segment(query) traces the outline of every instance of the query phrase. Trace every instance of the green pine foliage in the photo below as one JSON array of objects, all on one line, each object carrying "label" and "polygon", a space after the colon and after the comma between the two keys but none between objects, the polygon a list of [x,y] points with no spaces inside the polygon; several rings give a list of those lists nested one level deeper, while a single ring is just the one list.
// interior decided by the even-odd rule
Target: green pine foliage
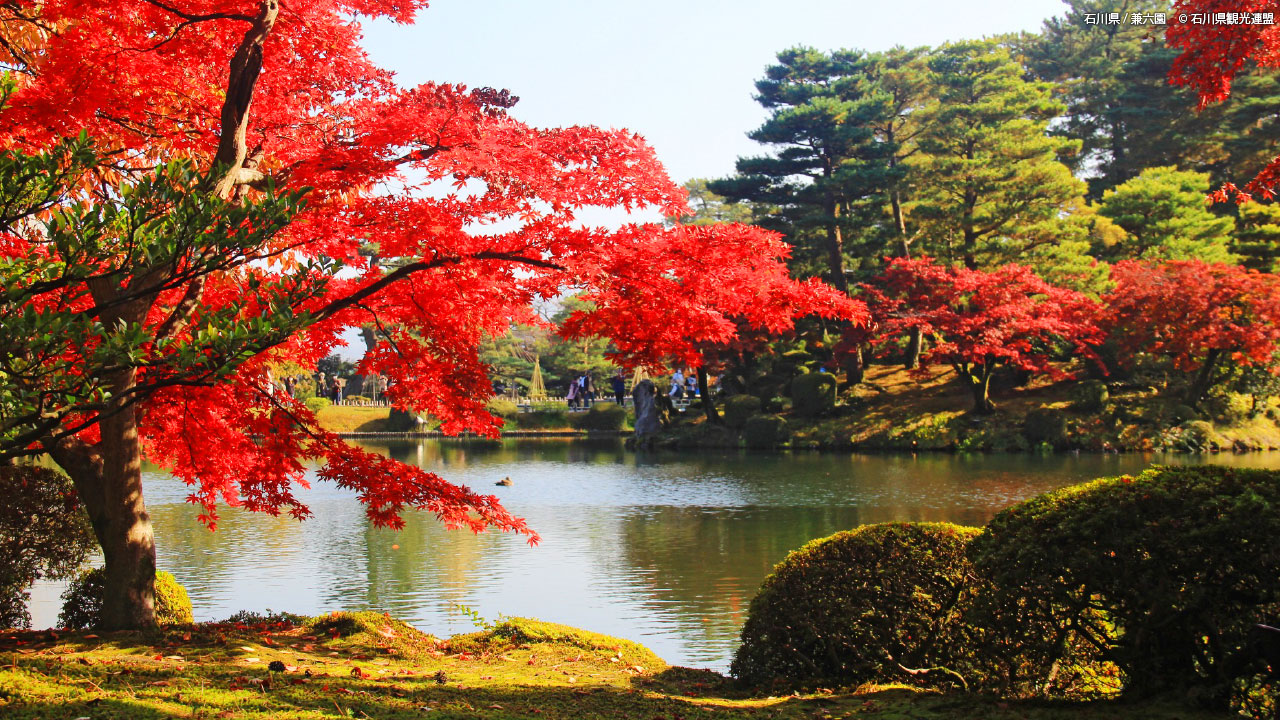
[{"label": "green pine foliage", "polygon": [[1232,227],[1230,218],[1214,215],[1206,206],[1210,183],[1208,173],[1180,171],[1170,165],[1145,169],[1136,177],[1105,193],[1098,212],[1126,231],[1124,237],[1114,246],[1095,248],[1096,255],[1108,260],[1141,259],[1160,261],[1197,259],[1207,262],[1233,262],[1237,259],[1229,250]]},{"label": "green pine foliage", "polygon": [[1276,272],[1280,267],[1280,204],[1256,201],[1237,206],[1236,226],[1233,241],[1230,248],[1232,253],[1240,257],[1241,263],[1248,268],[1264,272]]},{"label": "green pine foliage", "polygon": [[918,140],[920,152],[910,160],[918,191],[911,205],[913,217],[920,223],[922,252],[976,269],[1023,260],[1027,251],[1046,242],[1046,223],[1052,224],[1076,205],[1085,187],[1060,160],[1076,152],[1080,142],[1047,136],[1048,123],[1064,108],[1053,99],[1050,84],[1025,80],[1025,70],[1005,48],[991,40],[949,44],[934,52],[927,61],[933,82],[938,89],[938,102],[926,110],[925,129]]}]

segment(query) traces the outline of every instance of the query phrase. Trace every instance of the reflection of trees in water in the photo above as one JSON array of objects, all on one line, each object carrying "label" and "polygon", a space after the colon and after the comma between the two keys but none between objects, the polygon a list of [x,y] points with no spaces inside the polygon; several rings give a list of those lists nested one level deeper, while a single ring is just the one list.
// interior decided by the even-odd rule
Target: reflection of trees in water
[{"label": "reflection of trees in water", "polygon": [[735,639],[748,605],[764,577],[791,550],[814,538],[859,524],[863,512],[855,507],[806,508],[790,507],[728,509],[666,506],[642,508],[622,521],[620,546],[626,566],[622,571],[653,601],[655,610],[670,613],[683,630],[720,646]]},{"label": "reflection of trees in water", "polygon": [[474,605],[474,596],[492,571],[485,566],[485,556],[501,550],[494,546],[495,535],[475,535],[466,530],[445,531],[430,513],[413,513],[405,516],[406,526],[400,531],[380,529],[367,525],[364,534],[366,548],[364,601],[367,607],[385,610],[402,619],[411,620],[422,618],[425,605],[439,606],[446,612],[450,604]]},{"label": "reflection of trees in water", "polygon": [[277,596],[262,584],[264,579],[283,585],[288,584],[290,577],[305,578],[307,584],[315,583],[312,577],[321,566],[317,554],[332,554],[334,546],[326,527],[314,522],[304,524],[286,516],[277,517],[230,508],[222,508],[216,532],[212,532],[196,520],[197,507],[181,503],[156,503],[148,507],[156,533],[159,568],[173,573],[191,596],[197,619],[222,619],[239,609],[291,609],[299,604],[297,596]]}]

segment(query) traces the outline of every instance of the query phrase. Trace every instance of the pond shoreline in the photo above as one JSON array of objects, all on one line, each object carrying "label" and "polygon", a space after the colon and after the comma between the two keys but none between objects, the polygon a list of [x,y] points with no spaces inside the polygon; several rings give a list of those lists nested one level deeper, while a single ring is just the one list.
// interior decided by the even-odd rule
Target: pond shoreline
[{"label": "pond shoreline", "polygon": [[[734,443],[685,443],[678,437],[668,436],[665,443],[660,436],[656,449],[672,451],[731,450],[735,449],[774,453],[793,452],[847,452],[870,455],[961,454],[1037,454],[1102,456],[1115,455],[1148,454],[1155,452],[1171,452],[1155,449],[1120,447],[1106,450],[1096,449],[1083,449],[1043,450],[1039,449],[973,450],[951,447],[900,447],[856,444],[794,443],[772,448],[756,448]],[[628,438],[633,435],[633,431],[588,431],[567,429],[563,430],[521,430],[505,431],[492,438],[469,432],[453,435],[438,431],[387,432],[381,431],[333,433],[339,438],[356,440],[425,439],[498,441],[509,438],[530,439],[597,439]],[[1193,451],[1173,452],[1179,455],[1246,455],[1274,451],[1278,448],[1263,446],[1229,446]]]}]

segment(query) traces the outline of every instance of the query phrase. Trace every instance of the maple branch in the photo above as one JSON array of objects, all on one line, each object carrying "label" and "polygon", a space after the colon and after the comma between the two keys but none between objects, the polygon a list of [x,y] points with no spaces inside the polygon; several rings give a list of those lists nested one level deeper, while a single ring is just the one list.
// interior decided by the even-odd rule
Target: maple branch
[{"label": "maple branch", "polygon": [[206,277],[202,275],[193,279],[179,303],[161,325],[157,327],[154,335],[155,341],[158,344],[169,339],[185,328],[194,310],[200,301]]},{"label": "maple branch", "polygon": [[240,20],[248,22],[254,22],[255,18],[247,15],[235,13],[214,13],[199,15],[195,15],[188,13],[182,11],[158,0],[142,0],[147,3],[164,10],[184,19],[188,23],[198,22],[217,19],[229,19]]},{"label": "maple branch", "polygon": [[417,272],[458,264],[471,260],[497,260],[561,271],[566,269],[562,266],[551,262],[510,253],[484,251],[470,255],[438,257],[428,261],[424,260],[403,265],[375,282],[345,297],[333,301],[312,314],[316,321],[324,320],[341,311],[356,305],[390,285]]},{"label": "maple branch", "polygon": [[230,199],[238,182],[247,152],[246,135],[250,105],[263,62],[263,45],[280,11],[280,0],[263,0],[258,16],[251,19],[252,26],[246,33],[231,60],[226,96],[222,108],[219,146],[214,159],[214,168],[226,168],[225,173],[216,183],[215,194],[225,199]]}]

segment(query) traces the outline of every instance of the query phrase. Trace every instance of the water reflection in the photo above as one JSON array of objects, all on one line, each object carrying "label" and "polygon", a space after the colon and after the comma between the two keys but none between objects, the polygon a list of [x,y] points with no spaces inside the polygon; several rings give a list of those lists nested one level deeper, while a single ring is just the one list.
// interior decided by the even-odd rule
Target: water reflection
[{"label": "water reflection", "polygon": [[[198,525],[184,485],[156,471],[147,472],[146,485],[159,545],[159,566],[174,573],[190,592],[198,620],[221,619],[240,609],[283,609],[310,614],[337,609],[380,609],[442,636],[472,629],[456,606],[471,607],[484,616],[529,615],[642,641],[672,663],[726,668],[747,607],[761,580],[786,553],[811,539],[864,523],[892,520],[950,521],[977,526],[1006,505],[1046,490],[1098,476],[1137,472],[1152,462],[1201,462],[1196,457],[1089,456],[879,456],[809,453],[780,455],[740,452],[630,453],[618,441],[557,440],[371,442],[364,447],[500,496],[511,511],[526,518],[544,536],[542,546],[530,549],[520,536],[444,532],[431,515],[410,515],[400,533],[371,527],[354,495],[322,483],[302,494],[316,516],[306,523],[228,510],[215,534]],[[1210,458],[1228,464],[1280,466],[1280,456],[1259,454]],[[57,602],[43,599],[32,608],[37,627],[53,623]],[[515,485],[499,488],[492,485],[508,475]]]}]

